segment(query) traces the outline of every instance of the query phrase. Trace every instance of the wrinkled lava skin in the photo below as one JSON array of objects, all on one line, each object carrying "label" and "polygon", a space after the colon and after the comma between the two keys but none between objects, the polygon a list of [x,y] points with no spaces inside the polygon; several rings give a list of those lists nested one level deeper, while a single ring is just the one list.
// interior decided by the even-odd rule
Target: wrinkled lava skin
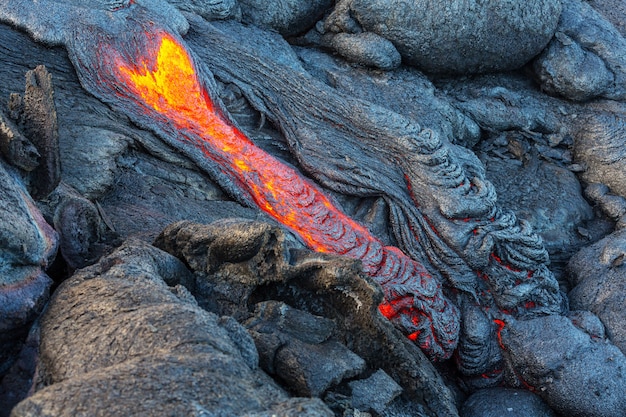
[{"label": "wrinkled lava skin", "polygon": [[[237,201],[251,207],[256,206],[297,234],[312,249],[351,257],[362,261],[365,272],[382,285],[386,297],[379,310],[434,360],[449,358],[459,343],[459,362],[469,364],[467,375],[480,375],[494,366],[482,360],[491,339],[495,340],[499,326],[496,321],[508,317],[561,313],[558,284],[547,268],[547,254],[540,241],[526,225],[519,225],[513,214],[501,212],[495,205],[495,193],[477,172],[464,172],[468,161],[424,129],[419,134],[420,146],[403,141],[407,131],[401,131],[393,138],[401,151],[404,180],[396,179],[394,186],[405,186],[410,192],[410,201],[399,209],[390,204],[395,236],[410,257],[397,248],[386,246],[366,229],[345,215],[321,189],[294,169],[256,147],[236,126],[216,95],[217,86],[205,63],[211,61],[211,56],[203,56],[204,63],[185,44],[181,37],[189,28],[189,22],[177,9],[162,0],[66,0],[60,1],[0,0],[0,20],[23,28],[36,40],[51,45],[65,45],[83,88],[140,126],[155,133],[165,142],[191,159]],[[433,275],[442,274],[458,296],[478,304],[488,325],[464,331],[481,332],[477,347],[473,335],[460,333],[460,315],[457,307],[444,297],[440,282]],[[412,258],[421,259],[417,247],[426,248],[433,274]],[[407,217],[401,214],[407,211],[420,212]],[[286,100],[290,92],[280,90]],[[465,181],[470,173],[476,180]],[[294,154],[301,152],[296,143]]]},{"label": "wrinkled lava skin", "polygon": [[313,250],[348,256],[362,261],[364,271],[383,286],[385,299],[379,310],[418,344],[432,360],[449,359],[457,344],[459,327],[459,311],[443,294],[440,283],[420,264],[394,247],[386,246],[366,229],[343,213],[319,187],[292,168],[256,146],[235,126],[214,96],[207,73],[194,58],[178,34],[157,24],[157,19],[150,18],[149,11],[140,9],[132,16],[138,16],[119,37],[91,27],[89,41],[82,40],[68,48],[82,84],[97,97],[121,110],[139,125],[154,131],[170,144],[209,169],[214,179],[236,199],[248,205],[255,205],[296,234]]}]

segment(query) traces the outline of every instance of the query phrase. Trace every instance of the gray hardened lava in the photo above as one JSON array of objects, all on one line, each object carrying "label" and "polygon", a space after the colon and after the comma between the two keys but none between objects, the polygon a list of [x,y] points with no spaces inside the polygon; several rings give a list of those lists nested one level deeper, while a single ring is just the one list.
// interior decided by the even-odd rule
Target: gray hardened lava
[{"label": "gray hardened lava", "polygon": [[0,416],[159,415],[456,417],[531,416],[615,417],[626,415],[623,308],[626,213],[624,67],[624,7],[611,0],[460,1],[451,3],[394,0],[288,1],[222,0],[0,0],[0,129]]}]

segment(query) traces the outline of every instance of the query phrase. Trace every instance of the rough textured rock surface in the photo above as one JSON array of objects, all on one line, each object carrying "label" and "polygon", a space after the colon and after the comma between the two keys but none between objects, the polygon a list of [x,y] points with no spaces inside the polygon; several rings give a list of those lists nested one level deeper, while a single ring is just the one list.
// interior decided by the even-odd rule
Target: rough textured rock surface
[{"label": "rough textured rock surface", "polygon": [[336,332],[332,320],[310,314],[304,311],[292,308],[286,304],[274,301],[256,303],[254,317],[247,320],[244,325],[250,332],[259,351],[261,366],[264,370],[280,379],[291,391],[300,396],[319,397],[331,387],[346,379],[354,378],[365,370],[365,361],[342,344],[330,337]]},{"label": "rough textured rock surface", "polygon": [[616,28],[589,4],[580,0],[565,0],[555,36],[546,49],[535,61],[534,66],[543,89],[548,92],[561,95],[572,100],[583,101],[596,97],[601,97],[618,100],[624,100],[626,96],[626,39]]},{"label": "rough textured rock surface", "polygon": [[207,19],[207,20],[220,19],[235,18],[240,17],[241,12],[238,0],[166,0],[171,4],[175,6],[182,11],[186,11],[195,13]]},{"label": "rough textured rock surface", "polygon": [[[99,263],[76,274],[61,285],[41,319],[41,338],[39,374],[39,385],[35,393],[16,407],[10,416],[68,416],[87,415],[99,409],[109,415],[145,416],[213,414],[224,415],[242,415],[248,413],[272,413],[275,407],[285,408],[294,401],[268,377],[258,370],[256,361],[248,353],[253,350],[251,338],[241,339],[243,329],[233,332],[232,326],[222,327],[219,317],[200,309],[191,295],[181,284],[188,284],[191,276],[182,263],[169,255],[144,243],[135,242],[126,244]],[[301,400],[301,411],[284,415],[333,415],[318,399]]]},{"label": "rough textured rock surface", "polygon": [[45,221],[20,179],[19,174],[0,159],[0,231],[0,294],[0,375],[4,374],[11,365],[28,331],[28,327],[41,311],[48,298],[52,281],[44,272],[56,254],[58,242],[58,234]]},{"label": "rough textured rock surface", "polygon": [[475,121],[450,103],[448,98],[439,93],[431,81],[419,71],[409,67],[404,67],[394,71],[384,72],[356,67],[342,60],[315,49],[307,48],[297,48],[296,52],[305,70],[319,80],[341,92],[381,106],[408,117],[425,128],[432,129],[451,142],[470,148],[479,141],[481,131]]},{"label": "rough textured rock surface", "polygon": [[600,319],[605,327],[608,338],[626,354],[626,323],[624,319],[626,286],[626,230],[621,230],[610,235],[598,242],[583,249],[572,257],[568,265],[573,288],[569,295],[571,308],[578,310],[587,310],[596,314]]},{"label": "rough textured rock surface", "polygon": [[[304,250],[291,236],[278,227],[267,223],[239,220],[227,220],[205,225],[181,222],[168,226],[155,242],[157,246],[183,260],[194,273],[194,292],[200,305],[210,311],[231,315],[241,321],[246,320],[259,337],[260,328],[254,326],[262,321],[250,317],[256,303],[271,300],[277,300],[326,319],[308,321],[318,329],[309,336],[308,343],[321,342],[333,333],[334,337],[366,361],[369,369],[382,369],[402,386],[408,395],[422,405],[434,416],[448,416],[457,414],[452,394],[434,368],[421,351],[389,323],[378,311],[381,293],[363,273],[354,260]],[[275,336],[265,335],[261,350],[272,345],[272,339],[281,337],[278,331]],[[334,320],[336,331],[332,332],[327,319]],[[284,323],[289,319],[279,315],[276,322]],[[290,336],[289,340],[298,344],[297,338]],[[274,373],[276,367],[270,366],[268,372]],[[274,339],[275,347],[282,344]],[[258,309],[265,311],[262,303]]]},{"label": "rough textured rock surface", "polygon": [[241,7],[243,21],[247,23],[251,23],[261,27],[276,31],[284,36],[293,36],[304,32],[313,26],[323,15],[333,4],[333,0],[238,0]]},{"label": "rough textured rock surface", "polygon": [[587,2],[615,27],[622,35],[626,37],[626,4],[619,0],[591,0]]},{"label": "rough textured rock surface", "polygon": [[464,403],[460,411],[460,417],[555,417],[554,413],[540,397],[526,390],[506,388],[489,388],[477,392],[471,395]]},{"label": "rough textured rock surface", "polygon": [[[261,147],[303,169],[312,170],[319,161],[321,174],[331,172],[325,164],[333,157],[332,152],[306,165],[298,163],[297,156],[305,153],[296,145],[321,141],[322,151],[340,149],[341,137],[360,136],[363,120],[371,117],[372,102],[391,111],[380,111],[374,132],[378,142],[370,141],[362,148],[372,147],[374,156],[364,167],[377,169],[359,171],[360,166],[339,160],[339,167],[354,175],[336,197],[352,214],[358,212],[373,226],[371,230],[387,243],[399,244],[388,223],[406,224],[378,189],[364,198],[344,196],[362,175],[382,178],[378,171],[387,169],[376,154],[399,155],[411,150],[392,139],[400,129],[392,130],[393,135],[379,135],[385,125],[412,119],[437,132],[442,141],[449,139],[468,147],[477,143],[475,150],[497,157],[502,166],[496,175],[509,176],[531,160],[534,152],[538,158],[602,182],[611,182],[611,190],[603,184],[594,185],[587,194],[622,228],[626,223],[623,197],[612,191],[621,182],[618,164],[623,146],[618,141],[599,146],[602,156],[595,159],[591,149],[595,139],[588,139],[583,158],[572,161],[572,136],[578,144],[579,132],[584,132],[586,114],[591,110],[613,116],[615,130],[607,129],[606,137],[618,136],[622,111],[619,104],[594,102],[577,105],[544,94],[532,83],[529,74],[522,72],[476,77],[429,81],[414,68],[385,73],[349,68],[345,72],[325,63],[330,60],[321,53],[284,54],[291,48],[277,36],[261,30],[241,32],[226,30],[223,24],[224,37],[214,37],[218,42],[208,42],[192,30],[185,38],[193,52],[219,71],[219,77],[240,85],[215,83],[222,99],[232,98],[231,114],[239,107],[247,107],[245,96],[249,97],[261,112],[252,112],[244,131]],[[116,112],[82,90],[64,49],[39,46],[10,26],[1,25],[0,30],[1,82],[0,89],[3,95],[22,89],[24,72],[43,62],[48,65],[58,88],[55,92],[63,163],[63,180],[82,196],[70,199],[69,209],[55,227],[77,220],[77,231],[96,230],[91,226],[98,222],[122,235],[139,235],[149,240],[170,222],[185,218],[204,222],[231,216],[254,218],[264,218],[259,212],[229,200],[229,196],[190,160],[152,134],[133,125],[122,112]],[[385,357],[385,369],[402,368],[392,376],[416,401],[398,398],[387,405],[383,415],[407,415],[432,416],[431,409],[440,410],[441,414],[455,415],[454,405],[447,392],[443,399],[439,374],[429,371],[414,356],[415,348],[388,326],[382,331],[370,332],[371,313],[350,316],[354,292],[344,293],[349,281],[351,289],[359,288],[358,299],[373,307],[379,298],[367,296],[372,290],[369,284],[356,284],[362,277],[347,281],[330,274],[311,284],[306,277],[295,278],[288,284],[272,282],[249,292],[251,302],[274,299],[297,304],[299,294],[304,298],[295,308],[321,315],[331,304],[337,312],[330,316],[338,318],[347,313],[351,321],[338,327],[347,347],[356,345],[350,335],[360,333],[382,339],[390,348],[378,348],[364,342],[355,349],[370,364]],[[506,361],[507,352],[499,345],[497,336],[500,325],[475,304],[474,298],[469,297],[463,302],[457,300],[463,311],[463,363],[453,370],[446,363],[438,370],[454,378],[461,377],[463,387],[471,386],[467,379],[473,378],[485,381],[483,386],[495,383],[520,384],[510,369],[503,371],[498,365]],[[446,243],[461,229],[460,235],[472,237],[474,232],[466,217],[452,223],[420,224],[424,232],[414,250],[423,255],[437,253],[421,247],[424,242]],[[604,327],[592,313],[576,311],[567,317],[593,340],[602,340]],[[343,412],[356,414],[351,406],[350,390],[340,382],[339,387],[332,386],[324,400]],[[220,327],[229,329],[230,338],[240,351],[247,365],[254,362],[250,341],[240,340],[232,320],[220,320]],[[269,69],[236,48],[232,60],[219,61],[230,44],[229,37],[261,55],[260,61],[270,62]],[[76,255],[68,259],[96,259],[91,252],[80,253],[86,241],[90,247],[91,237],[77,233],[70,245],[63,245]],[[50,33],[32,29],[33,36],[56,43],[63,41],[55,37],[64,25],[56,25],[57,13],[50,13],[46,20]],[[460,151],[452,160],[459,162],[473,176],[484,174],[477,160]],[[24,0],[0,0],[0,18],[6,19],[6,10],[31,11],[29,7],[12,7],[31,3]],[[423,212],[436,217],[442,207],[432,203],[434,196],[428,194],[417,198]],[[394,158],[389,172],[396,182],[383,186],[403,190],[408,180],[392,167],[402,165]],[[464,291],[475,283],[477,271],[469,270],[465,281],[452,282]],[[299,399],[272,408],[272,414],[305,406]],[[52,224],[56,208],[66,206],[52,202],[43,207],[48,223]],[[517,362],[519,369],[540,369],[542,364],[529,355],[527,363]],[[557,375],[571,374],[573,369],[583,369],[577,361],[567,361]],[[103,4],[123,6],[131,1],[107,1],[89,3],[99,7]],[[440,266],[448,267],[468,253],[464,253],[445,262],[432,261]],[[309,82],[302,66],[327,85]],[[592,242],[596,237],[594,232],[580,228],[581,236]],[[221,266],[225,287],[233,267]],[[349,35],[372,34],[357,26],[354,31],[340,32]],[[562,405],[571,400],[567,395],[578,397],[578,388],[562,396]],[[586,382],[601,391],[603,380],[598,378]],[[292,106],[288,96],[296,91],[293,101],[297,104],[281,113],[280,105]],[[342,96],[358,97],[362,101],[336,100],[339,89]],[[61,201],[71,193],[55,193],[50,196]],[[205,292],[208,287],[200,278],[193,282]],[[606,397],[588,398],[590,404],[598,400],[604,408]],[[212,6],[213,2],[184,2],[189,5]],[[26,151],[25,164],[19,168],[28,170],[32,167]],[[293,85],[287,82],[270,84],[280,78],[297,81]],[[493,275],[508,274],[505,265]],[[134,6],[158,1],[136,0]],[[447,236],[440,240],[431,227]],[[516,274],[521,281],[529,276],[526,272]],[[61,5],[87,3],[76,1],[63,1]],[[555,257],[551,254],[550,270],[554,271]],[[455,148],[446,145],[439,149],[456,152]],[[474,373],[486,367],[494,373]],[[512,193],[510,197],[525,200],[525,196]],[[309,123],[315,127],[308,130],[298,130]],[[411,104],[416,99],[424,99],[418,107]],[[380,399],[379,404],[385,404],[391,396]],[[438,142],[436,134],[425,138]],[[502,229],[494,228],[494,234],[497,238]],[[409,116],[404,119],[395,117],[394,113]],[[325,119],[321,128],[315,118]],[[332,111],[343,106],[350,111]],[[496,258],[489,256],[489,262],[497,264]],[[371,42],[372,48],[376,53],[377,42]],[[429,109],[436,109],[436,115],[429,115]],[[328,295],[329,288],[336,290],[333,296]],[[201,304],[210,306],[206,296]],[[487,360],[480,359],[482,352],[487,354]],[[543,331],[551,332],[551,327],[545,325]],[[520,188],[533,188],[525,182]],[[350,121],[362,117],[366,114],[357,124]],[[253,79],[257,75],[270,81]],[[556,253],[564,252],[555,244]],[[418,185],[421,178],[411,178]],[[509,242],[511,234],[501,239]],[[448,201],[447,210],[455,205]],[[417,161],[401,161],[409,165]],[[358,144],[349,147],[361,150]],[[225,288],[220,294],[230,294]],[[425,388],[433,384],[432,392]],[[316,117],[306,118],[317,111]],[[233,291],[232,296],[244,294]],[[510,376],[507,380],[497,374]],[[408,236],[410,243],[416,236]],[[346,102],[359,105],[345,106]],[[418,143],[430,146],[428,141]],[[349,306],[341,309],[342,302]]]},{"label": "rough textured rock surface", "polygon": [[614,417],[623,416],[626,412],[626,397],[623,392],[626,381],[626,356],[615,346],[596,334],[590,334],[576,327],[567,317],[554,315],[525,321],[507,321],[501,333],[503,343],[518,374],[528,386],[534,387],[536,393],[541,396],[552,409],[564,415],[575,417]]},{"label": "rough textured rock surface", "polygon": [[561,2],[553,0],[518,1],[514,0],[500,1],[496,3],[468,0],[445,3],[426,0],[412,2],[399,0],[345,0],[337,4],[335,11],[326,21],[326,31],[356,33],[362,30],[373,32],[391,41],[407,63],[417,66],[427,72],[440,74],[445,73],[463,74],[512,69],[522,66],[540,52],[554,34],[561,8]]},{"label": "rough textured rock surface", "polygon": [[582,174],[582,178],[589,183],[599,183],[607,185],[614,194],[626,197],[626,148],[624,144],[626,140],[626,105],[616,102],[609,102],[605,105],[599,105],[598,109],[585,115],[576,123],[579,127],[574,136],[574,156],[577,161],[587,167]]},{"label": "rough textured rock surface", "polygon": [[592,208],[583,197],[580,184],[572,172],[555,164],[539,160],[538,156],[530,156],[523,166],[511,167],[510,161],[494,158],[485,162],[488,178],[493,182],[503,206],[515,212],[519,218],[529,222],[533,228],[542,238],[547,250],[552,253],[559,253],[561,257],[567,257],[567,248],[573,251],[587,241],[580,236],[579,228],[594,217]]}]

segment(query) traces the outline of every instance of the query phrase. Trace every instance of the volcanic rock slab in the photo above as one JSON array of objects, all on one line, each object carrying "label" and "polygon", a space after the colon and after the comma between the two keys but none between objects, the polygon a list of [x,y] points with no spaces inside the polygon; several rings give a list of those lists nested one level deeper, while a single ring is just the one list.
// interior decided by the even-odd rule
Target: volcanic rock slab
[{"label": "volcanic rock slab", "polygon": [[588,310],[596,314],[605,326],[608,338],[626,354],[626,322],[624,318],[624,312],[626,308],[626,300],[624,296],[626,292],[626,230],[621,230],[610,235],[596,243],[583,249],[572,257],[568,265],[573,287],[569,294],[570,304],[573,309]]},{"label": "volcanic rock slab", "polygon": [[254,24],[261,27],[273,30],[284,36],[291,36],[302,33],[312,27],[315,23],[334,2],[330,0],[238,0],[242,13],[242,18],[244,22]]},{"label": "volcanic rock slab", "polygon": [[553,0],[518,1],[514,0],[500,1],[496,3],[468,0],[451,2],[386,0],[345,0],[338,3],[334,11],[325,21],[326,30],[332,32],[358,33],[363,30],[373,32],[392,42],[407,62],[431,73],[449,73],[462,74],[513,69],[522,66],[542,50],[554,34],[561,9],[561,2]]},{"label": "volcanic rock slab", "polygon": [[[268,223],[237,219],[228,219],[205,225],[188,222],[179,222],[168,226],[154,244],[184,261],[194,273],[193,291],[200,305],[212,312],[231,315],[249,326],[259,344],[261,363],[270,374],[282,366],[280,358],[272,357],[271,352],[280,353],[283,345],[293,352],[309,344],[318,352],[339,353],[342,358],[337,370],[328,371],[329,375],[315,378],[316,370],[306,366],[296,366],[301,370],[291,381],[299,381],[294,388],[318,391],[347,375],[354,375],[362,366],[358,356],[366,361],[368,369],[382,369],[402,386],[408,396],[435,416],[457,415],[451,393],[432,365],[418,348],[382,317],[378,310],[381,295],[380,291],[362,271],[355,260],[308,251],[280,228]],[[300,321],[304,322],[294,329],[286,330],[287,323],[296,324]],[[316,385],[308,386],[300,381],[318,381]],[[281,301],[292,308],[272,302],[268,304],[268,300]],[[354,354],[339,346],[337,340],[350,349]],[[303,354],[299,353],[282,358],[287,360]],[[296,328],[310,327],[312,331],[304,332]],[[314,355],[321,365],[325,363],[322,357]],[[290,308],[307,311],[309,315]]]},{"label": "volcanic rock slab", "polygon": [[54,258],[58,244],[58,234],[47,224],[15,171],[0,161],[0,234],[0,306],[0,374],[4,373],[10,365],[19,345],[28,331],[28,327],[40,312],[47,300],[52,282],[44,271]]},{"label": "volcanic rock slab", "polygon": [[626,38],[607,20],[587,3],[580,0],[565,0],[555,36],[546,49],[535,61],[534,66],[543,89],[548,92],[561,95],[572,100],[583,101],[596,97],[600,97],[623,101],[626,97]]},{"label": "volcanic rock slab", "polygon": [[553,410],[568,416],[577,417],[618,417],[626,414],[626,396],[624,392],[626,381],[626,356],[614,345],[595,334],[590,334],[576,327],[568,317],[552,315],[523,321],[509,320],[501,332],[503,345],[510,356],[518,378],[535,390]]},{"label": "volcanic rock slab", "polygon": [[[199,308],[190,294],[181,284],[189,281],[190,275],[181,262],[161,251],[144,243],[127,243],[98,264],[83,270],[62,284],[54,296],[41,321],[40,383],[35,393],[16,407],[10,416],[75,416],[106,409],[107,415],[149,416],[213,413],[225,415],[273,414],[279,410],[285,415],[333,416],[318,399],[292,399],[269,378],[258,370],[254,357],[248,354],[254,346],[251,337],[242,338],[243,329],[233,331],[232,323],[223,328],[220,318]],[[249,345],[244,349],[238,348],[243,344]]]},{"label": "volcanic rock slab", "polygon": [[554,413],[539,396],[526,390],[506,388],[489,388],[477,392],[471,395],[464,403],[460,413],[460,417],[555,417]]}]

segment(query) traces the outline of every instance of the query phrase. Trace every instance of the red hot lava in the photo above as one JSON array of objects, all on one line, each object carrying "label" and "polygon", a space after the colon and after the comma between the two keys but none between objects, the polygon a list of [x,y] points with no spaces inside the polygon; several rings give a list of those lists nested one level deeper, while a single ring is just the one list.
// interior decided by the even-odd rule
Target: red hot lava
[{"label": "red hot lava", "polygon": [[176,140],[201,151],[206,158],[219,165],[220,172],[247,198],[255,202],[257,206],[298,235],[311,248],[317,251],[343,255],[362,261],[365,272],[382,285],[386,299],[380,307],[381,313],[399,327],[434,360],[447,359],[456,347],[459,328],[459,313],[455,306],[444,297],[439,283],[419,264],[394,247],[386,246],[365,228],[347,216],[312,182],[302,176],[295,170],[259,148],[224,116],[219,106],[212,101],[202,82],[193,59],[178,37],[164,31],[149,33],[135,32],[136,36],[144,36],[142,48],[144,55],[127,60],[110,46],[103,54],[113,58],[111,76],[118,81],[116,87],[106,86],[108,95],[113,93],[141,108],[141,112],[154,123],[163,123],[167,125],[166,131],[176,130]]}]

